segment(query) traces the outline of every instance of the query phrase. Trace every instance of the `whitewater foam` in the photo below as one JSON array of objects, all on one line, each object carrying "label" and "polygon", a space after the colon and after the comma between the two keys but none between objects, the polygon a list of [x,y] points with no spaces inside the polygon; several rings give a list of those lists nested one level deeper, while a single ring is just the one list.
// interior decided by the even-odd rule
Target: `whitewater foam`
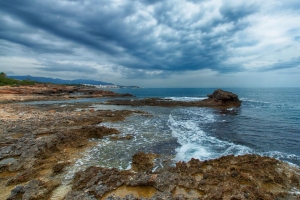
[{"label": "whitewater foam", "polygon": [[200,101],[207,98],[203,97],[166,97],[163,99],[170,99],[174,101],[183,101],[187,102],[196,101]]},{"label": "whitewater foam", "polygon": [[241,155],[248,154],[254,152],[250,148],[242,145],[238,145],[231,142],[225,141],[212,136],[208,133],[202,129],[208,125],[216,122],[215,116],[211,110],[202,108],[200,109],[180,109],[175,111],[169,115],[168,123],[174,137],[176,137],[178,142],[181,146],[176,149],[177,154],[175,159],[178,161],[182,160],[187,161],[193,158],[197,158],[201,160],[205,160],[212,159],[227,155]]}]

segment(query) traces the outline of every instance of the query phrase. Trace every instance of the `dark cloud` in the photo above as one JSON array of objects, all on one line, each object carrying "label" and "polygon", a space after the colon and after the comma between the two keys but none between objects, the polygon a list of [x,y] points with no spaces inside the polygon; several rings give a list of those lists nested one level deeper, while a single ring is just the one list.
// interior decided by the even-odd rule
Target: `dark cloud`
[{"label": "dark cloud", "polygon": [[[101,39],[101,35],[97,38],[92,37],[86,34],[85,30],[85,26],[90,24],[79,24],[81,15],[77,16],[75,15],[84,13],[77,13],[76,9],[70,12],[67,9],[67,7],[61,7],[59,4],[51,6],[51,1],[45,1],[41,2],[33,0],[26,1],[18,0],[13,0],[11,1],[4,1],[0,3],[1,6],[4,11],[9,14],[17,20],[19,20],[28,25],[29,25],[38,30],[42,30],[46,32],[54,35],[60,38],[93,48],[103,52],[106,52],[111,54],[116,53],[116,49],[109,43],[109,41],[106,42]],[[76,6],[81,6],[81,1]],[[67,10],[62,10],[64,8]]]},{"label": "dark cloud", "polygon": [[259,6],[257,3],[249,1],[248,2],[242,1],[234,1],[224,0],[222,5],[220,9],[220,12],[223,16],[225,20],[227,20],[231,22],[236,22],[243,19],[248,16],[258,11],[259,7]]},{"label": "dark cloud", "polygon": [[[85,1],[73,0],[52,1],[48,0],[6,0],[0,2],[0,42],[3,41],[21,45],[38,54],[62,54],[68,56],[73,55],[77,58],[81,56],[78,52],[87,52],[93,54],[96,62],[105,57],[105,61],[122,67],[122,74],[127,77],[141,77],[152,76],[165,77],[174,72],[178,72],[203,69],[210,69],[224,73],[244,70],[239,64],[228,64],[227,60],[231,57],[233,48],[250,47],[258,45],[260,41],[255,38],[237,40],[233,37],[252,26],[248,18],[259,11],[261,4],[254,1],[241,2],[225,0],[219,6],[218,2],[206,0],[169,1],[151,0],[138,0],[134,1],[124,0],[120,1],[90,0]],[[47,61],[44,68],[39,69],[46,71],[74,71],[86,73],[96,73],[95,68],[73,64],[60,64],[54,61]],[[295,4],[290,0],[288,4]],[[2,50],[1,54],[6,53]]]},{"label": "dark cloud", "polygon": [[150,5],[155,4],[159,2],[165,3],[165,1],[161,0],[142,0],[140,1],[148,5]]}]

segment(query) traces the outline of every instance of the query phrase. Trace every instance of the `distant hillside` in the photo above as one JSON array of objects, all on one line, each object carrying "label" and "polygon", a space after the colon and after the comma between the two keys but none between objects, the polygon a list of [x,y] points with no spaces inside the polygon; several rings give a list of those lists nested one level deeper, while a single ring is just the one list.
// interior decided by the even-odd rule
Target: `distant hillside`
[{"label": "distant hillside", "polygon": [[29,76],[30,75],[26,76],[9,76],[7,77],[19,80],[29,80],[27,79],[34,81],[45,83],[63,84],[83,84],[100,85],[113,85],[115,84],[100,81],[90,80],[79,79],[71,80],[66,80],[55,78],[37,77]]}]

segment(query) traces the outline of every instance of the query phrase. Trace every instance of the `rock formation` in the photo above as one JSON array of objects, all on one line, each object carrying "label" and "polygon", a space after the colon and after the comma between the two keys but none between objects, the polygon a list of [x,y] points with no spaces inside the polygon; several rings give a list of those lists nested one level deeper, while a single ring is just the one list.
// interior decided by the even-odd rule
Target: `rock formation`
[{"label": "rock formation", "polygon": [[231,92],[220,90],[222,89],[218,89],[214,91],[213,94],[206,95],[208,96],[208,99],[202,100],[210,105],[215,106],[235,107],[239,107],[241,105],[241,101],[239,100],[238,95],[235,94]]},{"label": "rock formation", "polygon": [[231,93],[233,92],[224,91],[220,89],[218,89],[214,91],[213,94],[206,95],[210,98],[213,98],[215,102],[216,101],[219,101],[226,102],[230,101],[237,102],[239,101],[238,96],[238,95]]},{"label": "rock formation", "polygon": [[23,101],[28,101],[51,100],[65,100],[77,98],[89,98],[110,97],[126,97],[133,96],[130,94],[120,94],[107,90],[101,90],[101,89],[84,86],[69,86],[63,85],[41,84],[34,84],[36,85],[24,86],[0,86],[0,103],[5,103]]},{"label": "rock formation", "polygon": [[[202,199],[206,200],[217,199],[245,200],[250,199],[264,199],[268,200],[275,199],[286,199],[295,200],[300,198],[299,193],[300,186],[299,183],[300,177],[298,168],[294,168],[285,163],[272,158],[264,157],[256,155],[245,155],[243,156],[227,156],[212,160],[206,161],[201,161],[197,159],[192,159],[188,162],[178,162],[175,167],[165,168],[158,171],[151,171],[147,166],[143,171],[135,172],[128,170],[121,170],[98,167],[90,167],[85,170],[76,173],[73,184],[72,191],[66,196],[65,200],[78,199],[88,200],[91,199],[145,199],[149,200],[162,199]],[[140,157],[142,154],[136,155],[133,157]],[[143,154],[144,156],[150,155],[148,154]]]},{"label": "rock formation", "polygon": [[117,105],[143,106],[151,106],[172,107],[180,106],[187,107],[204,107],[225,108],[238,107],[241,105],[241,101],[238,99],[238,95],[219,89],[215,90],[213,94],[207,95],[210,98],[199,101],[185,102],[187,101],[175,101],[167,99],[156,98],[140,99],[136,100],[128,99],[124,99],[112,100],[108,101],[108,104]]}]

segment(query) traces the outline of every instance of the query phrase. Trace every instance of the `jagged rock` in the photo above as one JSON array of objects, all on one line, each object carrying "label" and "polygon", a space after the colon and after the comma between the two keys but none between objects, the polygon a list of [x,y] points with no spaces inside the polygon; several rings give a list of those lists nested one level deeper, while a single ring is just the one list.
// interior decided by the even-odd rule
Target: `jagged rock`
[{"label": "jagged rock", "polygon": [[60,183],[56,181],[43,181],[38,179],[34,179],[24,186],[17,186],[11,191],[11,195],[6,199],[9,200],[16,200],[21,199],[25,200],[38,199],[47,199],[52,191],[57,187]]},{"label": "jagged rock", "polygon": [[212,98],[216,101],[221,101],[225,102],[230,101],[237,102],[239,101],[238,97],[239,96],[231,92],[220,90],[222,89],[218,89],[214,91],[213,94],[206,95],[210,98]]},{"label": "jagged rock", "polygon": [[[74,199],[85,193],[89,199],[100,199],[109,194],[109,199],[127,199],[128,195],[136,199],[158,199],[162,198],[169,199],[204,199],[204,200],[217,199],[299,199],[300,195],[298,194],[300,177],[299,172],[299,168],[294,168],[285,163],[272,158],[255,155],[246,155],[242,156],[227,156],[212,160],[206,161],[201,161],[197,159],[193,159],[188,162],[177,162],[176,167],[164,168],[156,172],[147,171],[140,172],[124,171],[113,169],[107,169],[99,167],[89,167],[88,169],[76,173],[72,191],[67,195]],[[151,197],[140,196],[132,195],[134,190],[149,189],[149,187],[154,190]],[[116,192],[120,189],[126,197],[120,198]],[[121,190],[126,186],[130,187],[130,190]]]},{"label": "jagged rock", "polygon": [[133,170],[138,171],[144,171],[151,170],[153,167],[154,166],[153,161],[159,155],[149,153],[147,154],[143,152],[139,152],[134,155],[133,154],[132,161],[132,166]]},{"label": "jagged rock", "polygon": [[57,174],[62,172],[65,167],[65,166],[69,165],[69,162],[64,162],[62,163],[58,163],[52,167],[52,171],[53,175]]}]

